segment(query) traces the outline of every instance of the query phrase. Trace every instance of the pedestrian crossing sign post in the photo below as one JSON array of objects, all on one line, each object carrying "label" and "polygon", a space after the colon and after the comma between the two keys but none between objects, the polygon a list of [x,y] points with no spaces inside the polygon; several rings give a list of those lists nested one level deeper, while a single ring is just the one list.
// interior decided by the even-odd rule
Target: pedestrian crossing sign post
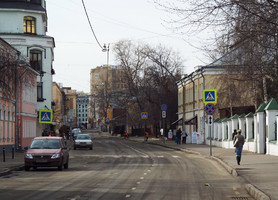
[{"label": "pedestrian crossing sign post", "polygon": [[47,123],[51,124],[52,123],[53,115],[53,111],[51,110],[40,110],[39,113],[39,123]]},{"label": "pedestrian crossing sign post", "polygon": [[141,119],[148,119],[148,112],[141,112]]},{"label": "pedestrian crossing sign post", "polygon": [[216,104],[217,102],[217,93],[216,89],[207,89],[203,90],[203,103],[211,103]]}]

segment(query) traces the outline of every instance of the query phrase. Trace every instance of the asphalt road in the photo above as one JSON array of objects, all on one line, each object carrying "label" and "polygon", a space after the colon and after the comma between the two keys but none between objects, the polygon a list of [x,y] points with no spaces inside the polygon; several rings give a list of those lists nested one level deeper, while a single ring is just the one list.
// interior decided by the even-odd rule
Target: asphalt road
[{"label": "asphalt road", "polygon": [[212,160],[203,158],[196,155],[173,150],[162,147],[141,142],[126,140],[117,137],[95,136],[93,150],[82,149],[70,151],[70,158],[69,169],[59,171],[55,168],[51,169],[38,168],[37,170],[23,171],[14,173],[10,176],[0,178],[0,200],[9,200],[18,199],[22,200],[45,199],[70,200],[105,199],[105,200],[142,199],[158,200],[163,199],[167,200],[194,199],[217,199],[221,200],[228,199],[252,199],[247,193],[239,179],[231,176],[219,164]]}]

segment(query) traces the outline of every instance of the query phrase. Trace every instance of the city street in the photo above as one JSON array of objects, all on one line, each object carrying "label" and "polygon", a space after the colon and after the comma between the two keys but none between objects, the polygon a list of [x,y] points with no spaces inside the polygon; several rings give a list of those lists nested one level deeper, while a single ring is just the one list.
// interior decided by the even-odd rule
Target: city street
[{"label": "city street", "polygon": [[38,199],[78,199],[82,200],[91,199],[169,199],[234,199],[238,198],[243,199],[252,199],[247,193],[239,179],[232,176],[216,162],[210,159],[205,159],[196,155],[169,149],[160,146],[152,145],[142,141],[139,142],[121,138],[98,135],[93,135],[93,139],[94,146],[93,150],[84,149],[70,150],[70,160],[69,169],[63,169],[63,171],[59,171],[55,168],[51,169],[38,168],[37,170],[23,171],[16,172],[9,176],[0,178],[1,183],[5,182],[5,184],[0,184],[0,195],[1,199],[19,199],[23,200]]}]

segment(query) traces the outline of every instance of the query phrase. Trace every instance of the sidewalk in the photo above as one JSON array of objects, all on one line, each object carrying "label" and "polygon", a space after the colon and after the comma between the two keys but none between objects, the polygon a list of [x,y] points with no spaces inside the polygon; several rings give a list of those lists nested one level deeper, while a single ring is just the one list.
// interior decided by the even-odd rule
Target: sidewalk
[{"label": "sidewalk", "polygon": [[14,155],[14,160],[12,157],[12,153],[10,152],[5,152],[5,163],[3,160],[3,152],[1,148],[0,155],[0,177],[8,175],[12,173],[12,171],[19,170],[23,170],[24,168],[24,152],[15,152]]},{"label": "sidewalk", "polygon": [[[212,146],[212,157],[210,157],[210,149],[209,145],[197,144],[182,144],[178,145],[173,141],[169,140],[164,143],[162,139],[153,138],[149,138],[148,143],[167,147],[173,149],[183,151],[185,152],[198,154],[202,156],[209,157],[215,160],[225,167],[229,173],[230,173],[234,176],[238,176],[243,179],[244,183],[246,183],[245,187],[248,192],[256,199],[267,199],[278,200],[278,156],[274,156],[261,154],[257,154],[247,151],[243,151],[242,156],[241,165],[237,165],[234,149],[228,149],[215,146]],[[130,139],[135,141],[142,142],[144,141],[144,137],[130,137]]]}]

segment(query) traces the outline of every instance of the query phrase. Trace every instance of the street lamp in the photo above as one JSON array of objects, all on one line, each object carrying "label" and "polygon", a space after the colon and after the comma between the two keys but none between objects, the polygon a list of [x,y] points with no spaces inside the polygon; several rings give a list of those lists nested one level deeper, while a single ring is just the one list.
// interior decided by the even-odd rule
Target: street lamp
[{"label": "street lamp", "polygon": [[106,105],[105,110],[105,121],[108,116],[108,112],[107,114],[108,110],[108,78],[109,62],[109,50],[110,44],[108,43],[107,47],[106,44],[104,44],[102,50],[103,52],[107,52],[107,70],[106,79],[104,85],[104,96]]},{"label": "street lamp", "polygon": [[107,52],[107,68],[109,64],[109,50],[110,44],[108,43],[107,47],[106,44],[104,44],[102,50],[103,52]]}]

